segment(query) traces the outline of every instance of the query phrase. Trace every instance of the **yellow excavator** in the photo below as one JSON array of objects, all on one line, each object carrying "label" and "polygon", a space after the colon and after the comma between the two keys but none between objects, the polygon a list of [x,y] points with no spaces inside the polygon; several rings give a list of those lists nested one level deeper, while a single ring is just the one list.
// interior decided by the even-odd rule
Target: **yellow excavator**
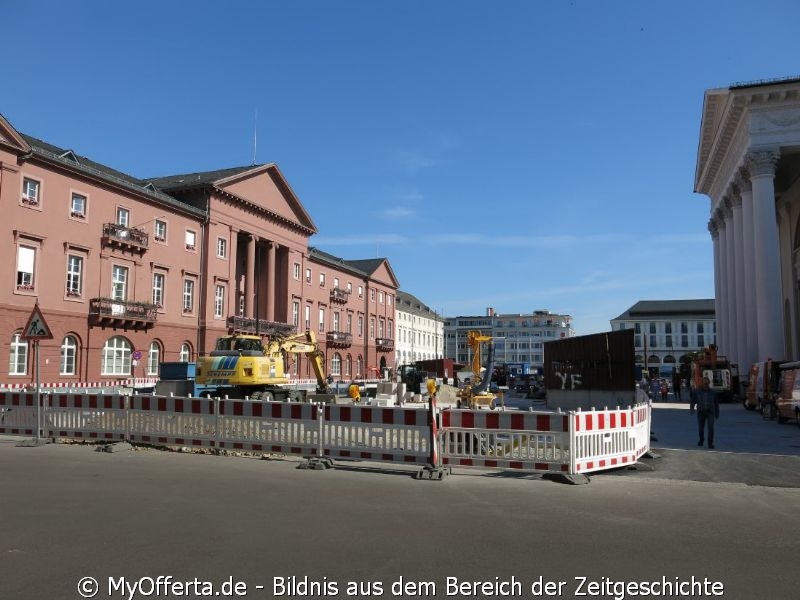
[{"label": "yellow excavator", "polygon": [[[325,378],[324,355],[319,349],[313,331],[271,341],[265,348],[259,335],[230,335],[219,337],[209,355],[197,359],[195,381],[198,386],[205,388],[204,395],[225,396],[255,400],[334,402],[335,398]],[[287,368],[290,354],[301,354],[308,357],[317,380],[317,388],[315,393],[288,387]]]},{"label": "yellow excavator", "polygon": [[[488,407],[492,411],[496,406],[496,396],[487,390],[493,368],[493,350],[492,337],[477,331],[468,331],[467,342],[473,353],[472,366],[473,375],[470,384],[463,387],[458,391],[457,408],[463,408],[476,409],[482,406]],[[485,371],[481,372],[481,343],[488,343],[487,363]]]}]

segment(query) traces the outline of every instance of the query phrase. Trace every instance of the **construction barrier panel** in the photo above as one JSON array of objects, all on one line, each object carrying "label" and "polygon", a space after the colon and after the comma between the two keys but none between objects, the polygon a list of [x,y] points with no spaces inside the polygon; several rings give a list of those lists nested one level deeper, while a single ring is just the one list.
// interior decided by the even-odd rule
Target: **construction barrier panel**
[{"label": "construction barrier panel", "polygon": [[318,455],[320,439],[320,410],[319,405],[304,403],[264,402],[226,399],[218,401],[219,427],[219,448],[259,452],[274,452],[307,456]]},{"label": "construction barrier panel", "polygon": [[568,414],[544,412],[508,412],[450,409],[441,412],[440,447],[441,459],[443,466],[456,466],[527,470],[541,472],[553,472],[568,473],[570,466],[570,423]]},{"label": "construction barrier panel", "polygon": [[0,434],[13,435],[35,436],[37,427],[36,398],[36,393],[14,392],[0,392]]},{"label": "construction barrier panel", "polygon": [[114,395],[58,393],[54,394],[42,394],[44,410],[43,429],[44,437],[116,441],[125,440],[128,432],[127,422],[128,416],[126,396]]},{"label": "construction barrier panel", "polygon": [[611,410],[580,412],[572,413],[573,424],[572,433],[573,438],[571,444],[574,449],[571,468],[572,473],[585,473],[633,464],[649,450],[650,434],[650,415],[651,408],[649,404],[642,404],[632,408]]},{"label": "construction barrier panel", "polygon": [[328,458],[360,459],[374,461],[397,462],[408,464],[429,464],[431,459],[431,425],[428,411],[423,409],[369,406],[326,405],[324,410],[323,441],[323,455]]},{"label": "construction barrier panel", "polygon": [[215,447],[217,440],[217,417],[215,407],[215,400],[206,398],[188,398],[142,395],[135,395],[129,397],[128,425],[129,441],[150,444],[160,444],[199,447]]}]

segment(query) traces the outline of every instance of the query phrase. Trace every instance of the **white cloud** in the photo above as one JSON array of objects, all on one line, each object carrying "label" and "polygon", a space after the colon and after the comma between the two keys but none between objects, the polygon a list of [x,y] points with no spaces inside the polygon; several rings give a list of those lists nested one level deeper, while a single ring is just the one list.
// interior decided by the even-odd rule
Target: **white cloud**
[{"label": "white cloud", "polygon": [[413,216],[417,214],[416,210],[403,206],[395,206],[397,207],[388,208],[376,213],[380,216],[386,218],[404,218]]},{"label": "white cloud", "polygon": [[361,235],[356,232],[351,235],[339,236],[324,236],[316,237],[311,240],[311,245],[316,247],[331,246],[370,246],[383,245],[390,246],[401,245],[409,243],[409,239],[405,236],[394,234],[373,234]]}]

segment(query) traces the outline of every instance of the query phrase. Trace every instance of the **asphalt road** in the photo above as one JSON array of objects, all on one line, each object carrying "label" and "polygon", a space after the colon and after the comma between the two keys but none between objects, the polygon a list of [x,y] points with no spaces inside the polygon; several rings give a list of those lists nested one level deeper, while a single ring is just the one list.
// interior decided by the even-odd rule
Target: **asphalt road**
[{"label": "asphalt road", "polygon": [[[533,475],[457,469],[443,481],[416,481],[413,468],[370,463],[341,463],[327,471],[297,470],[300,459],[196,455],[145,449],[106,454],[86,445],[56,444],[33,448],[16,447],[16,439],[0,437],[0,599],[82,598],[77,587],[82,578],[94,577],[98,584],[96,598],[186,598],[208,593],[254,598],[391,597],[502,598],[498,582],[519,583],[505,590],[520,598],[580,598],[691,597],[686,594],[624,594],[620,586],[654,581],[681,582],[685,593],[692,577],[721,585],[725,598],[796,598],[795,564],[800,551],[800,427],[766,421],[734,404],[723,406],[714,452],[696,447],[695,421],[685,405],[669,404],[653,406],[654,459],[645,459],[638,467],[592,475],[589,485],[570,486]],[[151,589],[161,575],[190,585]],[[511,409],[541,408],[542,404],[510,399]],[[487,589],[454,586],[465,582],[488,582]],[[417,590],[391,589],[400,579]],[[348,581],[361,593],[348,595]]]}]

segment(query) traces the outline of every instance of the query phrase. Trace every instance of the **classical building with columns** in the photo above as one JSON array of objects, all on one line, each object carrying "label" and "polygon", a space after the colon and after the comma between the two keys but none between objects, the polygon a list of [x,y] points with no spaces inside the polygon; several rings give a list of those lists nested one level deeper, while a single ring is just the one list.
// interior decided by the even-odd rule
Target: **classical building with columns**
[{"label": "classical building with columns", "polygon": [[[144,179],[138,179],[68,150],[20,133],[0,115],[0,234],[7,244],[6,261],[0,261],[0,354],[0,386],[35,382],[32,344],[25,339],[22,328],[37,303],[54,336],[39,342],[42,383],[104,382],[132,377],[157,376],[160,361],[189,361],[213,348],[216,337],[234,331],[254,333],[270,338],[309,329],[314,331],[325,356],[325,370],[336,378],[375,377],[394,366],[394,296],[399,285],[387,259],[346,260],[309,247],[308,241],[318,229],[275,163]],[[289,372],[303,379],[313,373],[306,357],[293,357]]]},{"label": "classical building with columns", "polygon": [[713,241],[714,273],[718,343],[721,352],[740,365],[740,372],[744,372],[754,362],[768,359],[797,359],[800,353],[800,297],[798,284],[800,271],[800,77],[735,84],[727,88],[706,90],[704,100],[694,190],[710,197],[710,218],[708,226]]}]

